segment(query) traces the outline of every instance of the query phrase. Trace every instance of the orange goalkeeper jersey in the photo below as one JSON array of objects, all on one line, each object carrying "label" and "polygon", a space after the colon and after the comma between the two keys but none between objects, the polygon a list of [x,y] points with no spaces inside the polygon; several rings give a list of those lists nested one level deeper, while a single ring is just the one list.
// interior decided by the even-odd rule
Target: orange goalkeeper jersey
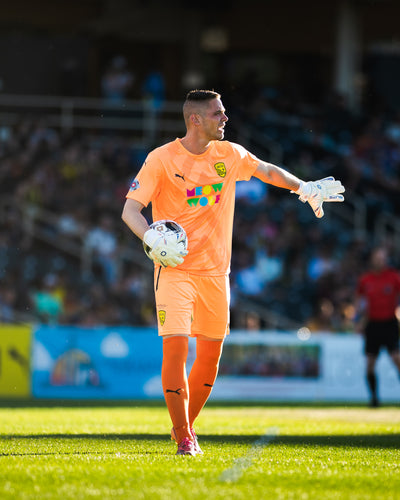
[{"label": "orange goalkeeper jersey", "polygon": [[255,172],[260,160],[241,146],[227,141],[213,141],[203,154],[195,155],[186,150],[179,138],[150,152],[125,197],[141,202],[146,207],[151,201],[153,221],[168,219],[178,222],[186,231],[188,238],[188,254],[179,268],[195,274],[210,275],[222,275],[228,273],[230,268],[236,180],[249,180]]}]

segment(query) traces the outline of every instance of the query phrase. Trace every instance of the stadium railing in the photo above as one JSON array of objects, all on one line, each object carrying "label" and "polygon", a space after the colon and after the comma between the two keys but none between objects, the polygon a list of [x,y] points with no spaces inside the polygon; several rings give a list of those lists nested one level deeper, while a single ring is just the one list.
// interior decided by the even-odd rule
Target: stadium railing
[{"label": "stadium railing", "polygon": [[102,98],[91,98],[54,96],[0,94],[0,121],[3,126],[11,126],[16,124],[21,120],[21,116],[30,116],[43,120],[50,126],[66,131],[77,129],[107,130],[134,133],[136,137],[136,145],[145,147],[153,143],[158,131],[168,134],[175,135],[183,132],[182,104],[172,101],[167,101],[159,108],[155,109],[148,100],[127,100],[117,105]]}]

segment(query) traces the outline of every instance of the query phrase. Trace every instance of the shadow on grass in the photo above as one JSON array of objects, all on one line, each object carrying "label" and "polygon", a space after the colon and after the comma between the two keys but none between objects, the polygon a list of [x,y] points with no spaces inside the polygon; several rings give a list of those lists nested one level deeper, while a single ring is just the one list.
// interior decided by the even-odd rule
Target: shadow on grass
[{"label": "shadow on grass", "polygon": [[[126,407],[130,408],[139,407],[148,408],[161,407],[165,408],[165,403],[163,399],[127,400],[114,400],[80,399],[76,400],[72,399],[29,399],[9,399],[0,397],[0,408],[53,408],[57,407],[76,408],[98,408]],[[268,408],[303,408],[355,408],[368,409],[367,402],[363,403],[357,402],[330,401],[326,402],[316,401],[268,401],[248,401],[244,402],[232,401],[209,400],[206,407],[239,408],[257,407]],[[398,404],[393,403],[384,403],[381,407],[388,408],[398,408]]]},{"label": "shadow on grass", "polygon": [[[332,436],[318,435],[293,435],[287,436],[271,435],[271,439],[267,446],[314,447],[361,448],[394,449],[400,449],[400,434],[395,433],[393,434],[378,434],[336,435]],[[54,433],[52,434],[13,434],[0,436],[0,444],[13,440],[17,441],[21,439],[25,439],[35,441],[50,441],[53,439],[69,441],[78,440],[99,441],[103,440],[119,442],[120,441],[169,441],[169,435],[165,434],[136,433],[112,434],[96,434],[86,433],[72,434]],[[240,436],[236,435],[206,435],[202,434],[200,437],[201,443],[205,445],[210,444],[219,445],[223,446],[225,444],[242,446],[245,445],[254,445],[262,438],[266,438],[269,436],[251,435]],[[11,455],[15,453],[0,453],[0,456]]]}]

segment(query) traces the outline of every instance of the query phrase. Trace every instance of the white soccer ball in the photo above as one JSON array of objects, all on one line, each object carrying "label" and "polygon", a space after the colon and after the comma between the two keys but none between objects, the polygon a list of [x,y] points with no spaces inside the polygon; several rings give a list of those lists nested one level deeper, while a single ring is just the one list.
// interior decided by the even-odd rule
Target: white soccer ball
[{"label": "white soccer ball", "polygon": [[[162,220],[154,222],[150,225],[151,229],[158,231],[165,241],[165,244],[172,239],[176,242],[183,252],[187,251],[188,242],[186,233],[182,226],[174,221],[170,220]],[[149,254],[151,249],[148,245],[143,242],[144,251],[149,258],[151,258]]]}]

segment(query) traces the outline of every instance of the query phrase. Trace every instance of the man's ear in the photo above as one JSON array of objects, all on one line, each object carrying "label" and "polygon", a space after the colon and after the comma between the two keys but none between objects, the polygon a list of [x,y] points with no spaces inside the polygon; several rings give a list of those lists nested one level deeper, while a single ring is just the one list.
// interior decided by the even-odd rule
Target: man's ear
[{"label": "man's ear", "polygon": [[191,122],[195,125],[198,126],[200,123],[200,115],[196,114],[192,114],[190,117]]}]

